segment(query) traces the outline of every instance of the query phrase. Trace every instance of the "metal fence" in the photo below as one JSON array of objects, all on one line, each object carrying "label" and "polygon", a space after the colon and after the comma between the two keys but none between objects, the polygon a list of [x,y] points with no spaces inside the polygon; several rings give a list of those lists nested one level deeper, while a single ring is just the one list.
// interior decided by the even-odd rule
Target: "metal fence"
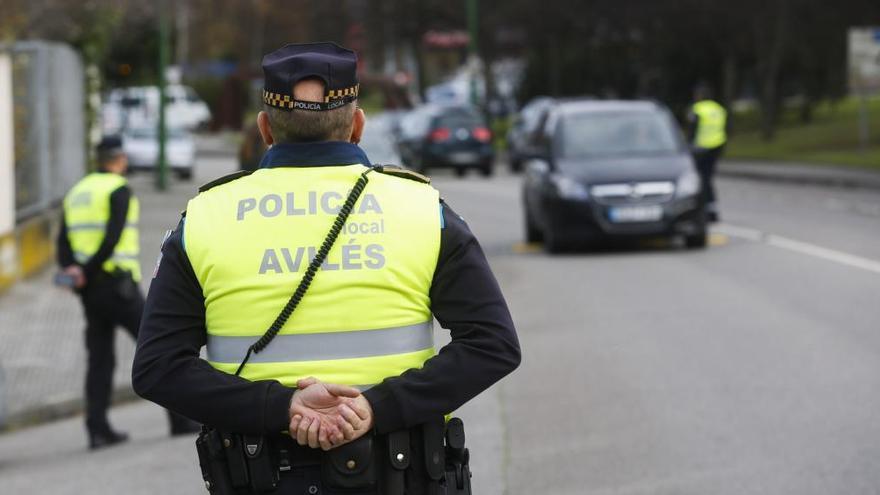
[{"label": "metal fence", "polygon": [[13,62],[13,91],[16,221],[20,221],[40,214],[60,202],[66,191],[86,173],[86,141],[85,82],[83,65],[77,53],[67,45],[44,42],[23,42],[5,46],[0,49],[11,53]]}]

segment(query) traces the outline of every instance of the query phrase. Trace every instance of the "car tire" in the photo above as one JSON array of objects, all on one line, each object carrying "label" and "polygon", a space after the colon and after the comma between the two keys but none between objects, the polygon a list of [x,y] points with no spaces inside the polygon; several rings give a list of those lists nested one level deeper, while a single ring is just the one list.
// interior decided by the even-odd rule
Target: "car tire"
[{"label": "car tire", "polygon": [[700,232],[696,234],[692,235],[685,236],[685,244],[688,249],[701,249],[706,247],[708,243],[708,235],[705,229]]},{"label": "car tire", "polygon": [[192,179],[192,171],[190,170],[180,170],[176,172],[177,177],[181,180],[183,180],[188,181]]},{"label": "car tire", "polygon": [[467,173],[467,169],[463,167],[459,167],[455,169],[455,172],[456,176],[460,178],[465,177],[466,173]]},{"label": "car tire", "polygon": [[704,209],[700,214],[700,221],[696,233],[684,236],[685,246],[689,249],[702,249],[706,247],[708,243],[708,213]]},{"label": "car tire", "polygon": [[548,229],[548,231],[544,233],[544,246],[546,251],[553,254],[563,253],[570,248],[569,242],[562,236],[560,234]]},{"label": "car tire", "polygon": [[527,208],[524,215],[525,233],[526,243],[538,243],[542,242],[544,237],[543,234],[536,224],[535,224],[530,215]]},{"label": "car tire", "polygon": [[518,173],[522,171],[523,165],[522,161],[518,159],[511,159],[510,162],[510,168],[512,173]]},{"label": "car tire", "polygon": [[493,167],[491,163],[489,163],[489,164],[481,166],[480,171],[483,177],[491,177],[493,174]]}]

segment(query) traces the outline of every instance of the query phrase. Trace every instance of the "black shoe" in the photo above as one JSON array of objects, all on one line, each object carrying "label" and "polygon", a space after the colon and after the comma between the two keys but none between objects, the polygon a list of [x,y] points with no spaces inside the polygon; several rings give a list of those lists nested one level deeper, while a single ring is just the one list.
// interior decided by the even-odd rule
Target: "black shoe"
[{"label": "black shoe", "polygon": [[89,450],[95,450],[107,447],[128,441],[129,437],[127,433],[121,432],[116,432],[112,430],[107,430],[106,432],[98,433],[91,433],[89,436]]}]

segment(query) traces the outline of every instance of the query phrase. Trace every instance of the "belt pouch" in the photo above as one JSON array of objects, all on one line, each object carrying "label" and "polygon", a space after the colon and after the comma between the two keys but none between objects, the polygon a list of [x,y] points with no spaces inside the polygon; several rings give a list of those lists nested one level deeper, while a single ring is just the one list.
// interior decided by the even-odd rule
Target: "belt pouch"
[{"label": "belt pouch", "polygon": [[387,451],[383,453],[388,456],[385,464],[386,468],[386,472],[383,490],[383,495],[404,495],[406,484],[405,470],[410,466],[410,460],[412,456],[410,445],[410,435],[408,430],[400,430],[386,435],[387,445]]},{"label": "belt pouch", "polygon": [[425,450],[424,457],[426,473],[431,480],[435,482],[441,480],[445,470],[444,433],[445,424],[444,419],[441,417],[434,420],[427,422],[422,425],[424,449]]},{"label": "belt pouch", "polygon": [[256,492],[263,492],[274,491],[278,486],[280,474],[273,455],[274,451],[268,444],[268,439],[264,436],[254,436],[246,435],[242,437],[244,450],[243,451],[246,459],[248,471],[250,475],[250,487]]},{"label": "belt pouch", "polygon": [[369,488],[374,487],[377,481],[377,467],[373,461],[374,453],[373,438],[372,434],[366,434],[358,439],[324,453],[321,464],[322,480],[328,487],[337,488]]},{"label": "belt pouch", "polygon": [[226,457],[226,453],[222,445],[222,440],[219,433],[215,430],[203,430],[197,438],[196,444],[199,462],[206,488],[210,493],[218,495],[232,495],[236,493],[230,478]]},{"label": "belt pouch", "polygon": [[239,488],[248,487],[250,483],[246,461],[244,455],[241,435],[219,432],[218,434],[224,451],[228,466],[228,472],[232,486]]}]

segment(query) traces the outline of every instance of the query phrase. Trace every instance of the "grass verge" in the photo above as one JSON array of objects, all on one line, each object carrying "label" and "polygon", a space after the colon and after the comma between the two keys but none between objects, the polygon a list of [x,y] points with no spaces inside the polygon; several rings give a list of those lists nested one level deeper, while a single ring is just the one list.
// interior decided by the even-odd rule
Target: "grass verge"
[{"label": "grass verge", "polygon": [[843,165],[880,171],[880,97],[876,96],[869,100],[870,144],[867,150],[860,149],[859,136],[859,99],[847,98],[834,103],[823,103],[816,107],[811,123],[803,123],[798,120],[796,109],[789,109],[783,114],[775,139],[769,142],[762,139],[757,125],[759,114],[755,111],[747,111],[734,114],[734,124],[739,131],[732,132],[725,155],[730,158],[789,161],[830,165]]}]

